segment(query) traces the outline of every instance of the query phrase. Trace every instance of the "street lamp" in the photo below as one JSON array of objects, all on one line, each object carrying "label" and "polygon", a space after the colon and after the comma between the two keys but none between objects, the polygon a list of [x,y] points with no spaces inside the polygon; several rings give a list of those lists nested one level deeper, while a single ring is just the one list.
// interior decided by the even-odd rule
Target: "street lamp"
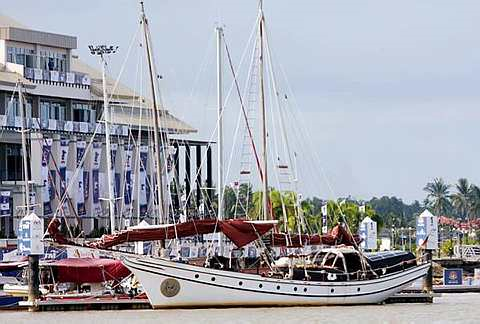
[{"label": "street lamp", "polygon": [[118,46],[113,46],[99,45],[93,46],[95,45],[89,45],[88,47],[92,55],[98,55],[102,57],[102,59],[105,54],[114,54],[118,50]]},{"label": "street lamp", "polygon": [[115,208],[114,199],[115,199],[113,187],[114,183],[112,171],[113,171],[111,151],[110,132],[111,116],[111,112],[109,108],[107,92],[106,73],[106,69],[107,63],[105,57],[105,55],[115,54],[119,46],[93,45],[88,46],[92,55],[100,56],[102,67],[103,94],[104,106],[105,137],[106,147],[107,168],[108,190],[109,197],[108,198],[110,222],[111,233],[113,234],[115,230]]}]

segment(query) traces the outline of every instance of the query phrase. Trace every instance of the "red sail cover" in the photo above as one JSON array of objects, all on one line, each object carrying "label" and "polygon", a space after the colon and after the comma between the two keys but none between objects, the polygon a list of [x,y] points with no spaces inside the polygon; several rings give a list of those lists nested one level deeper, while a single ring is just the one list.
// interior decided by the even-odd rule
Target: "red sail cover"
[{"label": "red sail cover", "polygon": [[[208,220],[199,220],[159,227],[155,226],[136,229],[123,230],[111,235],[104,235],[98,240],[87,244],[87,246],[94,248],[100,248],[104,249],[127,242],[161,240],[188,237],[195,235],[223,232],[237,247],[241,247],[257,239],[272,229],[274,225],[274,222],[256,223],[244,220],[228,220],[220,221],[213,218]],[[72,244],[59,231],[60,220],[55,219],[49,224],[48,231],[55,242],[62,244]]]},{"label": "red sail cover", "polygon": [[128,276],[130,272],[119,260],[107,259],[81,258],[68,258],[48,263],[48,266],[54,267],[56,270],[56,278],[57,282],[70,282],[79,284],[84,283],[98,283],[112,280],[119,281]]},{"label": "red sail cover", "polygon": [[360,243],[361,239],[357,236],[354,237],[346,231],[346,229],[339,225],[336,225],[328,234],[322,235],[315,234],[313,235],[302,235],[300,236],[296,234],[290,235],[283,233],[276,233],[272,234],[272,246],[285,246],[298,247],[308,245],[348,245],[352,246],[356,243]]}]

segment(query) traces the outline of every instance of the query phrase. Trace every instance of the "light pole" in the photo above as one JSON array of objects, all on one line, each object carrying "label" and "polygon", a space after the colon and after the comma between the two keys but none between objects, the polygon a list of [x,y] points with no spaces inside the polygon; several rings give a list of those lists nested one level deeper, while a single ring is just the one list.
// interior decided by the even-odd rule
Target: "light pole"
[{"label": "light pole", "polygon": [[391,250],[394,250],[395,248],[395,226],[393,223],[391,231],[392,239]]},{"label": "light pole", "polygon": [[409,250],[411,253],[412,249],[412,246],[411,233],[412,228],[410,227],[408,227],[408,232],[409,246]]},{"label": "light pole", "polygon": [[112,161],[110,135],[111,115],[111,111],[109,107],[108,97],[107,93],[106,72],[107,62],[104,56],[116,53],[118,46],[112,46],[100,45],[96,46],[90,45],[89,47],[91,54],[100,56],[102,67],[103,98],[104,104],[104,111],[105,133],[106,147],[107,169],[108,192],[109,194],[108,200],[111,232],[113,234],[115,230],[115,219],[114,188],[114,184],[112,172],[114,167]]}]

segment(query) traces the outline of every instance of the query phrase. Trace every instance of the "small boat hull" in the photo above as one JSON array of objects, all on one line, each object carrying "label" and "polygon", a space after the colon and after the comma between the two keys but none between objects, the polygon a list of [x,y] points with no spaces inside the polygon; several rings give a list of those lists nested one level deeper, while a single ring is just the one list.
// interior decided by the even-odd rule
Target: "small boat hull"
[{"label": "small boat hull", "polygon": [[123,262],[138,278],[154,308],[183,307],[275,306],[314,305],[339,305],[372,304],[379,303],[401,290],[426,274],[430,265],[426,264],[410,268],[406,270],[371,280],[340,282],[320,282],[291,280],[268,278],[255,275],[204,268],[157,258],[139,256],[126,258]]}]

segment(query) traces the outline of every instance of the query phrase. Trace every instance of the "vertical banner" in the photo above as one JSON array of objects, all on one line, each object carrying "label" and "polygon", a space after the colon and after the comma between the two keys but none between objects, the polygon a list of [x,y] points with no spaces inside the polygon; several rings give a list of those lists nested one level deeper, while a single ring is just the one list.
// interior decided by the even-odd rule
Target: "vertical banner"
[{"label": "vertical banner", "polygon": [[140,210],[139,211],[140,215],[145,215],[147,211],[148,207],[147,188],[147,176],[146,171],[148,156],[148,146],[140,146],[139,151],[140,164],[139,171],[139,181],[138,185],[140,186],[139,197],[138,196],[139,202],[139,206]]},{"label": "vertical banner", "polygon": [[50,184],[49,189],[50,201],[54,200],[56,195],[55,189],[56,187],[56,182],[57,174],[55,170],[50,170]]},{"label": "vertical banner", "polygon": [[151,177],[152,176],[148,175],[146,177],[146,192],[147,208],[148,210],[148,204],[150,203],[151,189],[152,185],[151,182]]},{"label": "vertical banner", "polygon": [[118,144],[111,144],[111,169],[113,170],[115,169],[116,153],[117,155]]},{"label": "vertical banner", "polygon": [[327,224],[328,209],[327,204],[326,204],[321,207],[322,219],[322,234],[326,234],[328,231],[328,222]]},{"label": "vertical banner", "polygon": [[119,173],[114,173],[114,193],[115,199],[120,198],[121,188],[121,174]]},{"label": "vertical banner", "polygon": [[77,189],[76,196],[77,208],[77,212],[79,216],[85,216],[86,212],[84,194],[84,182],[83,169],[84,169],[82,161],[83,157],[85,153],[86,143],[85,141],[77,141],[76,145],[77,153],[76,157],[77,163],[76,165],[78,170],[77,183],[78,184]]},{"label": "vertical banner", "polygon": [[67,178],[67,165],[69,149],[69,140],[67,139],[62,139],[60,142],[60,156],[58,165],[59,169],[60,177],[60,193],[63,198],[65,191],[68,185]]},{"label": "vertical banner", "polygon": [[36,192],[32,190],[32,191],[29,192],[30,197],[29,200],[30,212],[34,212],[35,211],[36,199]]},{"label": "vertical banner", "polygon": [[125,153],[125,161],[124,170],[125,174],[124,193],[124,197],[125,215],[131,215],[132,201],[132,180],[133,182],[132,175],[132,165],[133,145],[125,145],[124,151]]},{"label": "vertical banner", "polygon": [[1,191],[0,194],[0,217],[10,216],[11,215],[10,210],[10,200],[11,192],[9,191]]},{"label": "vertical banner", "polygon": [[49,181],[49,169],[48,167],[50,158],[50,154],[52,145],[52,139],[47,138],[43,140],[42,151],[41,167],[42,183],[42,192],[41,196],[43,204],[43,214],[44,216],[52,214],[51,197],[50,192],[51,181]]},{"label": "vertical banner", "polygon": [[100,167],[100,163],[102,148],[102,144],[94,141],[92,152],[93,152],[92,157],[92,207],[93,216],[101,216],[102,212],[100,201],[100,178],[99,173]]},{"label": "vertical banner", "polygon": [[[110,167],[112,171],[112,176],[114,177],[110,180],[113,181],[109,184],[112,188],[113,186],[114,198],[116,198],[118,197],[119,190],[118,190],[117,189],[116,181],[117,183],[116,175],[114,171],[115,169],[115,164],[118,146],[118,144],[111,144],[111,163]],[[108,175],[107,177],[107,182],[108,180]],[[118,186],[118,189],[121,187],[119,186]]]}]

